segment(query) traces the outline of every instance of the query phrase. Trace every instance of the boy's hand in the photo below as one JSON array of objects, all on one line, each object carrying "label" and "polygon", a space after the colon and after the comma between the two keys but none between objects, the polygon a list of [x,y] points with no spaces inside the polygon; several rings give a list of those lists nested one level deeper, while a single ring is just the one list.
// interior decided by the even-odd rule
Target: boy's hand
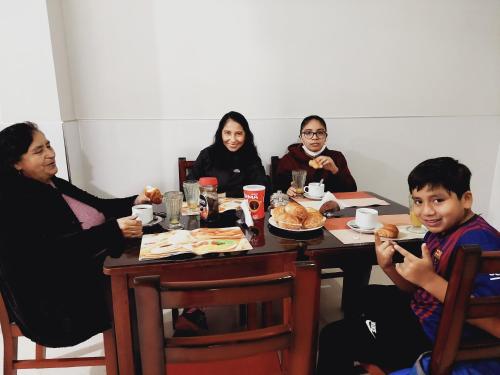
[{"label": "boy's hand", "polygon": [[419,258],[406,250],[397,244],[394,245],[394,249],[404,256],[404,262],[396,264],[396,271],[403,277],[410,282],[427,290],[426,283],[429,283],[436,274],[433,268],[433,264],[429,249],[424,242],[421,247],[422,251],[422,258]]},{"label": "boy's hand", "polygon": [[395,247],[394,249],[395,242],[391,241],[382,241],[377,233],[375,233],[375,246],[377,261],[378,265],[383,269],[381,270],[386,270],[394,267],[392,262],[393,256],[395,252]]}]

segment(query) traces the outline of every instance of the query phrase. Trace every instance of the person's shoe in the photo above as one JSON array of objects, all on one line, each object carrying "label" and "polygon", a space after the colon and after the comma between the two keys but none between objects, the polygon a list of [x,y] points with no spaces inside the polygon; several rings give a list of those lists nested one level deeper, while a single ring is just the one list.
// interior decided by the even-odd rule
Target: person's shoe
[{"label": "person's shoe", "polygon": [[207,333],[208,327],[205,313],[201,310],[196,308],[191,308],[189,309],[185,309],[175,324],[175,328],[174,337],[180,337],[197,336],[202,335]]}]

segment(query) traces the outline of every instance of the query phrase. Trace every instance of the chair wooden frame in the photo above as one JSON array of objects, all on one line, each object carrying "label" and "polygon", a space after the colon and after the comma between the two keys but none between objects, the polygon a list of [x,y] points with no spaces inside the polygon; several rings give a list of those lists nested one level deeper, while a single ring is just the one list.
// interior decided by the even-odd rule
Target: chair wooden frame
[{"label": "chair wooden frame", "polygon": [[36,343],[35,359],[18,359],[18,338],[24,336],[18,326],[14,323],[10,321],[6,305],[0,293],[0,322],[3,336],[4,354],[3,375],[16,375],[19,369],[61,368],[68,367],[97,366],[106,366],[106,373],[109,375],[114,375],[118,373],[117,368],[116,350],[115,345],[114,333],[112,329],[103,332],[104,346],[105,356],[93,357],[52,358],[46,358],[46,347]]},{"label": "chair wooden frame", "polygon": [[[482,252],[478,245],[467,245],[458,249],[448,286],[443,307],[442,315],[448,318],[440,320],[436,338],[431,355],[430,371],[432,375],[450,375],[454,364],[459,361],[495,358],[500,358],[500,338],[490,337],[472,340],[462,338],[463,327],[468,319],[495,317],[500,317],[500,296],[482,297],[471,297],[475,279],[478,274],[487,274],[500,273],[500,251],[494,251]],[[373,375],[377,375],[386,373],[376,366],[371,364],[363,364],[364,369]]]},{"label": "chair wooden frame", "polygon": [[[184,282],[169,282],[161,283],[158,276],[135,277],[134,283],[140,351],[143,373],[151,375],[166,374],[166,362],[173,363],[199,362],[246,357],[266,352],[287,350],[284,362],[286,373],[292,375],[303,375],[312,374],[315,360],[317,316],[317,301],[319,297],[319,280],[316,266],[310,262],[298,262],[295,274],[288,272],[243,278],[208,281]],[[280,300],[284,301],[283,323],[267,327],[231,333],[193,337],[164,337],[162,309],[187,307],[248,304],[258,302]]]},{"label": "chair wooden frame", "polygon": [[188,160],[187,161],[185,157],[179,157],[178,160],[178,165],[179,185],[179,191],[183,191],[183,183],[187,178],[187,171],[193,167],[195,162],[195,161]]}]

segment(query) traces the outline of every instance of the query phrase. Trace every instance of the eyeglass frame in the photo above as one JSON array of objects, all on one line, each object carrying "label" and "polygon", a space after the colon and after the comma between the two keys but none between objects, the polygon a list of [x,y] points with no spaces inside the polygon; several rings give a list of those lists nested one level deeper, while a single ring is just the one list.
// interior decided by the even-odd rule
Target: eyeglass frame
[{"label": "eyeglass frame", "polygon": [[313,139],[314,135],[315,137],[316,135],[317,139],[323,139],[323,137],[320,137],[319,132],[324,132],[324,137],[325,139],[328,135],[328,134],[325,130],[321,129],[319,129],[319,130],[315,132],[316,131],[309,131],[311,132],[310,137],[306,135],[306,133],[305,132],[301,132],[300,135],[305,137],[307,139]]}]

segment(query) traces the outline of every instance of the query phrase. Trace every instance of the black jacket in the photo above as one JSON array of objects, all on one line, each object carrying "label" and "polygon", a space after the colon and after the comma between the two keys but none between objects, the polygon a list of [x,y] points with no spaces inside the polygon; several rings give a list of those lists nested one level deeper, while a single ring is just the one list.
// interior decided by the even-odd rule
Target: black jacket
[{"label": "black jacket", "polygon": [[227,197],[243,197],[243,186],[250,184],[266,185],[266,196],[270,195],[270,184],[259,156],[257,155],[251,159],[238,152],[223,151],[218,154],[213,144],[201,151],[193,167],[188,175],[188,179],[198,179],[201,177],[217,177],[218,181],[218,193],[225,192]]},{"label": "black jacket", "polygon": [[[124,239],[115,219],[130,214],[135,197],[119,199],[100,199],[59,178],[52,178],[56,188],[22,176],[3,176],[0,185],[0,203],[3,213],[0,217],[0,275],[2,292],[12,319],[19,325],[24,335],[37,343],[51,347],[57,347],[75,345],[108,328],[110,321],[106,305],[104,286],[105,278],[102,272],[102,262],[107,255],[119,256],[123,250]],[[101,211],[106,216],[106,223],[83,231],[80,223],[64,199],[62,193],[81,201]]]}]

